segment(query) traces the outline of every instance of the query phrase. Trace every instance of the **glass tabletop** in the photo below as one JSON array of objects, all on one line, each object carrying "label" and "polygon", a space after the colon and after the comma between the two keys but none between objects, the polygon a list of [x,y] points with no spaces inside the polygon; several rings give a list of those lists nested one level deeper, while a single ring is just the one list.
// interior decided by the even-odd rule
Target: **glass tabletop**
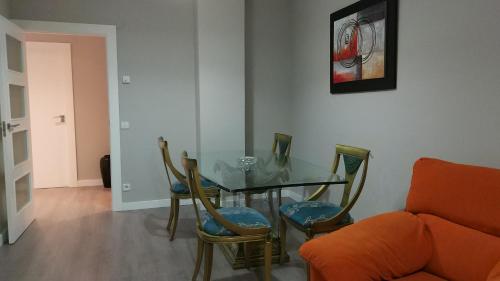
[{"label": "glass tabletop", "polygon": [[221,151],[217,152],[202,152],[198,154],[198,166],[202,175],[206,178],[216,183],[222,190],[233,193],[251,191],[263,191],[273,189],[279,189],[287,187],[302,186],[314,186],[326,184],[343,184],[347,182],[344,179],[327,169],[293,157],[281,157],[269,151],[256,151],[251,155],[247,155],[242,151]]}]

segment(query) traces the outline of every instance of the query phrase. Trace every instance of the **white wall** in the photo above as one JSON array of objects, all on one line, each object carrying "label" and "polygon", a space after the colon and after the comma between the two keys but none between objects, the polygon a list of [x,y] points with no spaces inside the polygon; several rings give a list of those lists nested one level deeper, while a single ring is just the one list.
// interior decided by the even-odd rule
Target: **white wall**
[{"label": "white wall", "polygon": [[[196,88],[197,78],[196,61],[197,51],[196,0],[153,0],[145,2],[132,1],[123,6],[123,1],[116,0],[106,1],[93,0],[85,1],[66,1],[64,6],[55,0],[17,0],[12,2],[12,18],[21,19],[117,25],[118,66],[120,75],[132,75],[132,85],[120,85],[120,118],[131,123],[131,129],[122,131],[121,138],[123,183],[132,183],[132,191],[123,193],[123,201],[129,202],[164,199],[168,197],[168,185],[156,141],[157,136],[164,135],[170,142],[171,150],[175,153],[183,150],[197,151],[197,129],[201,120],[198,114]],[[225,20],[230,25],[224,28],[232,37],[219,32],[212,38],[220,38],[222,42],[211,42],[221,47],[223,51],[211,49],[216,54],[222,55],[234,61],[216,61],[208,56],[202,63],[224,63],[230,70],[224,69],[220,75],[233,75],[233,79],[227,83],[227,79],[219,79],[219,84],[205,84],[209,87],[225,90],[220,95],[230,96],[230,102],[211,104],[213,100],[209,99],[205,104],[217,109],[204,108],[205,112],[216,114],[214,119],[223,119],[225,124],[229,121],[233,122],[233,127],[224,128],[224,132],[233,131],[232,135],[225,133],[217,136],[218,140],[225,138],[244,149],[245,128],[244,71],[245,48],[244,43],[244,1],[221,0],[226,6],[218,10],[209,11],[208,14]],[[209,136],[222,128],[216,123],[208,123],[217,130],[206,132]],[[207,25],[212,20],[214,29],[220,23],[213,18],[207,18]],[[232,107],[220,108],[230,103]],[[229,45],[233,51],[227,52]],[[207,36],[207,41],[213,37]]]},{"label": "white wall", "polygon": [[253,149],[270,149],[275,131],[290,134],[291,124],[291,68],[292,64],[291,59],[292,54],[290,46],[291,42],[291,6],[288,0],[252,0],[246,2],[246,90],[247,122],[246,126],[247,134],[246,144],[249,151]]},{"label": "white wall", "polygon": [[199,147],[201,151],[238,150],[245,150],[245,16],[245,9],[244,0],[197,0],[197,48],[198,70],[199,124]]},{"label": "white wall", "polygon": [[123,201],[127,202],[153,200],[168,198],[168,186],[157,143],[157,137],[162,135],[170,140],[171,150],[179,152],[183,150],[194,151],[196,147],[195,94],[195,50],[194,46],[195,14],[194,0],[166,0],[132,1],[110,0],[65,1],[63,6],[58,0],[16,0],[11,3],[11,18],[37,20],[117,25],[118,65],[119,75],[131,75],[132,83],[128,85],[120,85],[119,91],[120,99],[120,118],[130,122],[132,128],[121,132],[122,171],[123,183],[131,183],[132,191],[123,193]]},{"label": "white wall", "polygon": [[[344,143],[371,148],[375,158],[371,160],[366,189],[353,213],[358,218],[375,213],[403,207],[410,179],[412,163],[420,156],[434,156],[456,161],[500,167],[500,96],[499,92],[500,38],[496,29],[499,24],[500,5],[497,0],[401,0],[400,14],[398,88],[394,91],[333,96],[329,95],[329,14],[354,2],[345,0],[287,1],[291,4],[289,40],[279,30],[287,31],[278,18],[287,19],[280,12],[281,1],[249,0],[246,5],[258,14],[252,17],[263,22],[246,23],[253,30],[246,47],[254,48],[247,56],[247,71],[252,71],[247,89],[253,87],[253,135],[249,136],[257,146],[268,144],[267,135],[276,130],[289,130],[294,136],[292,153],[327,167],[331,164],[335,143]],[[118,25],[118,61],[120,74],[132,75],[132,84],[120,87],[120,112],[122,119],[131,121],[132,129],[122,132],[123,181],[132,183],[133,191],[124,194],[125,202],[167,198],[166,181],[155,138],[160,135],[169,137],[173,151],[196,150],[195,21],[196,5],[191,0],[153,0],[145,2],[111,0],[67,1],[61,6],[57,0],[17,0],[12,2],[12,18]],[[269,78],[277,74],[286,61],[290,61],[289,106],[275,115],[273,104],[287,98],[286,77]],[[286,45],[290,59],[280,56],[277,50]],[[288,125],[280,121],[273,124],[276,115],[290,118]],[[276,18],[263,5],[275,10]]]},{"label": "white wall", "polygon": [[374,156],[370,164],[366,188],[354,210],[354,217],[364,217],[383,211],[403,208],[410,181],[413,161],[422,156],[431,156],[455,161],[496,167],[500,167],[500,44],[497,28],[500,24],[500,3],[496,0],[469,1],[465,0],[400,0],[398,84],[397,90],[380,92],[331,96],[329,92],[329,13],[353,3],[349,0],[323,0],[311,1],[293,0],[293,94],[292,118],[294,141],[293,153],[327,167],[331,164],[335,143],[358,145],[371,149]]}]

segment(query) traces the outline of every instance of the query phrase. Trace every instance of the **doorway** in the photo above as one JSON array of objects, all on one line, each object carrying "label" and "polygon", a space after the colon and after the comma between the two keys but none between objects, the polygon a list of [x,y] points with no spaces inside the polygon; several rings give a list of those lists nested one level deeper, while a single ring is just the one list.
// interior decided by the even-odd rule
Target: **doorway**
[{"label": "doorway", "polygon": [[33,173],[33,188],[69,187],[76,185],[77,177],[77,167],[73,91],[73,78],[71,48],[71,43],[40,42],[26,41],[26,56],[28,80],[32,137]]},{"label": "doorway", "polygon": [[116,26],[110,25],[83,24],[77,23],[52,22],[24,20],[13,20],[13,22],[25,32],[36,33],[59,34],[67,34],[87,36],[97,36],[105,38],[106,48],[107,71],[108,83],[107,87],[108,91],[109,114],[111,163],[112,203],[112,211],[120,211],[125,209],[122,199],[122,194],[121,147],[120,138],[121,140],[119,106],[117,52]]},{"label": "doorway", "polygon": [[104,37],[64,34],[26,33],[26,55],[32,125],[33,173],[35,188],[73,187],[102,186],[100,159],[104,156],[110,154],[109,121],[106,63],[106,45]]},{"label": "doorway", "polygon": [[119,211],[123,209],[121,186],[121,166],[120,127],[118,87],[116,26],[17,20],[12,21],[0,16],[0,58],[6,63],[0,64],[0,108],[2,137],[0,143],[0,245],[6,236],[10,244],[14,244],[22,234],[34,220],[32,157],[32,151],[28,84],[26,72],[26,39],[27,33],[38,33],[68,35],[95,36],[104,38],[105,44],[105,60],[107,64],[104,70],[108,78],[106,89],[108,94],[109,106],[109,117],[108,122],[111,147],[111,181],[113,186],[111,194],[112,210]]}]

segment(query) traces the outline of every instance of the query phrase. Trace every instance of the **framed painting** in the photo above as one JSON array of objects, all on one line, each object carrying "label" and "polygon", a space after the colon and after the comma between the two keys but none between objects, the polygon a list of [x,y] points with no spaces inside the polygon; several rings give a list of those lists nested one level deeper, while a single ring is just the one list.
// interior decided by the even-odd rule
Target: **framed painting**
[{"label": "framed painting", "polygon": [[383,90],[396,88],[397,64],[397,40],[398,0],[363,0],[331,14],[330,19],[330,92],[333,94]]}]

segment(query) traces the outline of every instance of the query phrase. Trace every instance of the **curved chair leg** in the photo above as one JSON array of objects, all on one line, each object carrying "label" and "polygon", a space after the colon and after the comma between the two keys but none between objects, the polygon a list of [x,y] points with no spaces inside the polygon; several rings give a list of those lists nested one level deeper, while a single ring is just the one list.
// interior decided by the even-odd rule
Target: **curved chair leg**
[{"label": "curved chair leg", "polygon": [[268,190],[267,194],[268,200],[269,210],[270,208],[271,214],[274,214],[273,194],[273,190]]},{"label": "curved chair leg", "polygon": [[199,238],[198,237],[197,255],[196,259],[195,268],[192,279],[192,281],[194,281],[196,280],[200,270],[201,264],[203,258],[204,244],[205,244],[203,240]]},{"label": "curved chair leg", "polygon": [[216,208],[220,208],[221,206],[221,195],[222,194],[218,193],[215,198],[215,206]]},{"label": "curved chair leg", "polygon": [[170,206],[171,206],[169,214],[169,218],[168,223],[166,229],[170,232],[171,225],[173,220],[174,214],[173,210],[174,202],[175,199],[172,196],[170,200],[171,202]]},{"label": "curved chair leg", "polygon": [[306,237],[305,242],[309,242],[308,241],[313,239],[315,235],[311,232],[309,230],[306,234]]},{"label": "curved chair leg", "polygon": [[245,265],[248,270],[250,267],[250,257],[249,252],[250,254],[250,248],[247,242],[244,242],[243,245],[243,249],[245,261]]},{"label": "curved chair leg", "polygon": [[251,193],[245,193],[245,206],[247,207],[251,207],[252,200]]},{"label": "curved chair leg", "polygon": [[307,281],[310,281],[311,280],[310,265],[309,263],[306,263],[307,279]]},{"label": "curved chair leg", "polygon": [[178,200],[177,198],[173,201],[174,205],[170,207],[173,208],[173,213],[174,211],[172,226],[170,233],[170,241],[173,241],[175,237],[175,234],[177,226],[179,213],[179,198]]},{"label": "curved chair leg", "polygon": [[204,275],[203,280],[206,281],[210,281],[211,277],[212,264],[213,256],[213,244],[209,243],[205,243],[205,252],[204,271]]},{"label": "curved chair leg", "polygon": [[271,275],[272,257],[272,244],[269,238],[265,241],[264,254],[264,281],[271,281]]},{"label": "curved chair leg", "polygon": [[286,238],[287,230],[287,226],[286,221],[282,218],[280,218],[280,224],[279,228],[280,236],[279,234],[280,244],[280,264],[283,264],[285,260],[286,252],[286,245],[287,245],[286,241],[287,237]]},{"label": "curved chair leg", "polygon": [[280,189],[277,190],[278,203],[278,207],[281,207],[282,203],[282,190]]}]

